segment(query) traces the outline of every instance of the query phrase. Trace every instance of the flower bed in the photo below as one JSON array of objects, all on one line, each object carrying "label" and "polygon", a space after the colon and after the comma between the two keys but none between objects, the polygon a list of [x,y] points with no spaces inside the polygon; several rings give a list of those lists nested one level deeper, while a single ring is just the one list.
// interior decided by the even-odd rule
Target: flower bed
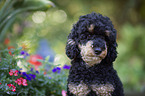
[{"label": "flower bed", "polygon": [[36,95],[45,96],[52,96],[50,95],[57,96],[61,96],[62,92],[64,95],[66,88],[66,82],[68,74],[68,70],[70,69],[70,65],[64,65],[62,66],[61,64],[57,65],[55,65],[52,63],[48,62],[49,58],[50,57],[42,58],[41,56],[37,55],[31,55],[29,54],[21,48],[16,49],[12,48],[10,49],[0,50],[0,78],[0,94],[4,96],[7,95],[13,95],[24,96],[22,95],[29,96],[38,96]]}]

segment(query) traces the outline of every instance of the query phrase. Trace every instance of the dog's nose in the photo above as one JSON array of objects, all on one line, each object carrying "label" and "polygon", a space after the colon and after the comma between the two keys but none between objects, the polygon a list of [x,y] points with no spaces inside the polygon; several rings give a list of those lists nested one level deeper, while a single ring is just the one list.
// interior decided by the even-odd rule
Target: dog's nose
[{"label": "dog's nose", "polygon": [[96,48],[94,49],[95,53],[95,54],[99,55],[102,51],[101,48]]}]

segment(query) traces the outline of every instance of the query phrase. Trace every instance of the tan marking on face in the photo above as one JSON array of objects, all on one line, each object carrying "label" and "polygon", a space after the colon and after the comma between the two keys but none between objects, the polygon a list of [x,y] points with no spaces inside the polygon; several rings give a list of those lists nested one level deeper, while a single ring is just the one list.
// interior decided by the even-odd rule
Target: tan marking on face
[{"label": "tan marking on face", "polygon": [[110,33],[112,33],[108,30],[106,30],[105,33],[106,36],[110,36]]},{"label": "tan marking on face", "polygon": [[102,60],[103,59],[106,57],[107,53],[107,50],[106,43],[105,46],[106,49],[103,51],[102,52],[100,55],[96,55],[94,52],[93,47],[92,49],[93,41],[91,41],[91,40],[87,42],[86,45],[78,45],[81,51],[80,53],[82,57],[82,59],[86,62],[87,66],[94,66],[96,64],[100,63]]},{"label": "tan marking on face", "polygon": [[115,89],[112,84],[108,84],[110,83],[106,84],[103,84],[99,85],[95,84],[97,85],[93,84],[92,83],[91,87],[94,92],[96,92],[97,96],[113,96],[111,94]]},{"label": "tan marking on face", "polygon": [[67,44],[74,45],[75,43],[76,42],[72,39],[68,39],[67,42]]},{"label": "tan marking on face", "polygon": [[95,25],[93,24],[92,24],[88,27],[88,31],[92,33],[94,30]]},{"label": "tan marking on face", "polygon": [[82,82],[78,85],[72,83],[68,84],[69,91],[73,94],[75,94],[77,96],[85,96],[91,91],[85,83]]},{"label": "tan marking on face", "polygon": [[102,60],[103,59],[106,57],[107,53],[107,47],[105,43],[105,50],[103,51],[102,52],[99,56]]}]

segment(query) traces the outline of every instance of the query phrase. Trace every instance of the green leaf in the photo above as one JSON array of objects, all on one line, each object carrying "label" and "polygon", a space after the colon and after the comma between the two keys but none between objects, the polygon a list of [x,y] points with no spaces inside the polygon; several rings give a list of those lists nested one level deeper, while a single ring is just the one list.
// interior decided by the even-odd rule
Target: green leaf
[{"label": "green leaf", "polygon": [[[38,10],[36,11],[41,10],[45,11],[48,10],[50,7],[54,7],[54,5],[51,1],[47,0],[25,0],[23,3],[23,1],[16,4],[15,4],[14,8],[18,9],[21,8],[21,9],[25,8],[29,9],[26,11],[34,11]],[[16,7],[15,8],[15,6],[16,6]]]}]

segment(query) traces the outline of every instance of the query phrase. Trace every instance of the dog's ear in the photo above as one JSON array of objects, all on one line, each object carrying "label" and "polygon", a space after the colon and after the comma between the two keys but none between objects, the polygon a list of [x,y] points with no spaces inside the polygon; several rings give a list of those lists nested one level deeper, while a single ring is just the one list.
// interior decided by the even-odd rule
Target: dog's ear
[{"label": "dog's ear", "polygon": [[104,61],[108,64],[112,64],[112,62],[114,62],[117,56],[117,52],[116,47],[117,47],[117,43],[116,42],[114,43],[109,46],[108,45],[108,49],[107,56],[106,56]]},{"label": "dog's ear", "polygon": [[107,38],[108,38],[110,42],[116,42],[116,32],[118,32],[114,29],[112,30],[105,30],[105,36],[107,36]]},{"label": "dog's ear", "polygon": [[79,51],[77,42],[73,39],[72,38],[71,34],[72,36],[71,32],[68,37],[67,44],[66,45],[66,49],[65,47],[66,51],[66,55],[71,59],[73,59],[79,55]]}]

